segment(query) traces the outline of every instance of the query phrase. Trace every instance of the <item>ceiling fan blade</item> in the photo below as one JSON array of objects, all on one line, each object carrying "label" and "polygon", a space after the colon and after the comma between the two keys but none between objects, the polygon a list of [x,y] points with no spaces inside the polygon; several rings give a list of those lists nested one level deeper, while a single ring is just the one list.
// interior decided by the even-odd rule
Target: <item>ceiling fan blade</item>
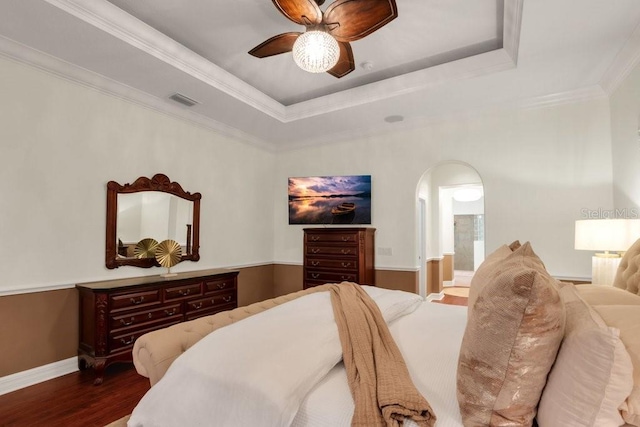
[{"label": "ceiling fan blade", "polygon": [[322,22],[322,13],[317,3],[313,0],[272,0],[277,9],[286,17],[297,24],[303,25],[318,24]]},{"label": "ceiling fan blade", "polygon": [[291,51],[294,43],[298,36],[303,33],[297,32],[289,32],[287,33],[279,34],[267,40],[249,51],[248,53],[256,57],[261,58],[267,57],[284,53]]},{"label": "ceiling fan blade", "polygon": [[339,41],[348,42],[358,40],[370,34],[390,22],[398,16],[395,0],[337,0],[327,8],[324,14],[324,21],[328,26],[330,34]]},{"label": "ceiling fan blade", "polygon": [[340,78],[346,75],[355,70],[355,64],[352,49],[348,42],[339,42],[340,51],[340,55],[337,64],[327,72],[337,78]]}]

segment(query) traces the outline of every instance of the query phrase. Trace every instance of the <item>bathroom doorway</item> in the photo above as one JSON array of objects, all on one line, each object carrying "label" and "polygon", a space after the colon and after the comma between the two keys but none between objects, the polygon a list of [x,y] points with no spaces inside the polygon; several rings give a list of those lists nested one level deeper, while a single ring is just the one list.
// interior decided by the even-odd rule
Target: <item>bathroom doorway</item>
[{"label": "bathroom doorway", "polygon": [[474,271],[484,259],[484,188],[481,177],[474,168],[464,162],[450,161],[435,166],[424,173],[419,182],[417,191],[418,231],[418,258],[420,271],[419,278],[420,282],[419,287],[421,295],[442,295],[444,287],[459,286],[468,286]]}]

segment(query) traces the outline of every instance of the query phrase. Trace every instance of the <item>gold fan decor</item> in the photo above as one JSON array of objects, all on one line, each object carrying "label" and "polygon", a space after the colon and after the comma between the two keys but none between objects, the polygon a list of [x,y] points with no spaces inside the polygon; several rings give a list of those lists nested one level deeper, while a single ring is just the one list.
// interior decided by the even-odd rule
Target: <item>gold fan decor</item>
[{"label": "gold fan decor", "polygon": [[155,239],[151,238],[146,238],[139,241],[134,248],[134,257],[139,259],[148,258],[155,258],[155,253],[158,243]]},{"label": "gold fan decor", "polygon": [[165,240],[157,245],[155,252],[155,258],[160,265],[167,268],[167,273],[161,275],[164,277],[176,276],[176,273],[171,273],[170,268],[177,264],[181,261],[182,251],[180,244],[173,240]]}]

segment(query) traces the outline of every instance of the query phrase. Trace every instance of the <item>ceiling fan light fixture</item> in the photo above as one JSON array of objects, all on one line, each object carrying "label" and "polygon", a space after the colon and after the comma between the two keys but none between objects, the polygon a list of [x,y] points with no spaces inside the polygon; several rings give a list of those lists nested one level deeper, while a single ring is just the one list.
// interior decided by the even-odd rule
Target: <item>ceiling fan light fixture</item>
[{"label": "ceiling fan light fixture", "polygon": [[315,73],[320,73],[328,71],[337,64],[340,54],[340,49],[337,41],[331,35],[324,31],[316,30],[310,30],[300,35],[296,40],[292,50],[294,61],[299,67],[308,72]]}]

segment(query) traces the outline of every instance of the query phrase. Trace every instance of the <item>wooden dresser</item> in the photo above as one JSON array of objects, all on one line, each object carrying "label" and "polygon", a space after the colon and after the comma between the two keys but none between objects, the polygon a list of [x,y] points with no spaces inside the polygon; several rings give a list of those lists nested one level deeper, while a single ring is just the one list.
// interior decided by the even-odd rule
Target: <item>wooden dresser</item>
[{"label": "wooden dresser", "polygon": [[95,384],[102,384],[105,368],[113,362],[132,362],[131,351],[135,340],[145,333],[178,323],[237,307],[237,271],[215,269],[181,273],[169,278],[154,276],[78,284],[80,310],[79,345],[78,352],[80,369],[93,367],[96,375]]},{"label": "wooden dresser", "polygon": [[304,233],[304,289],[326,283],[339,283],[343,281],[350,281],[365,285],[375,285],[374,254],[374,238],[375,228],[305,228]]}]

